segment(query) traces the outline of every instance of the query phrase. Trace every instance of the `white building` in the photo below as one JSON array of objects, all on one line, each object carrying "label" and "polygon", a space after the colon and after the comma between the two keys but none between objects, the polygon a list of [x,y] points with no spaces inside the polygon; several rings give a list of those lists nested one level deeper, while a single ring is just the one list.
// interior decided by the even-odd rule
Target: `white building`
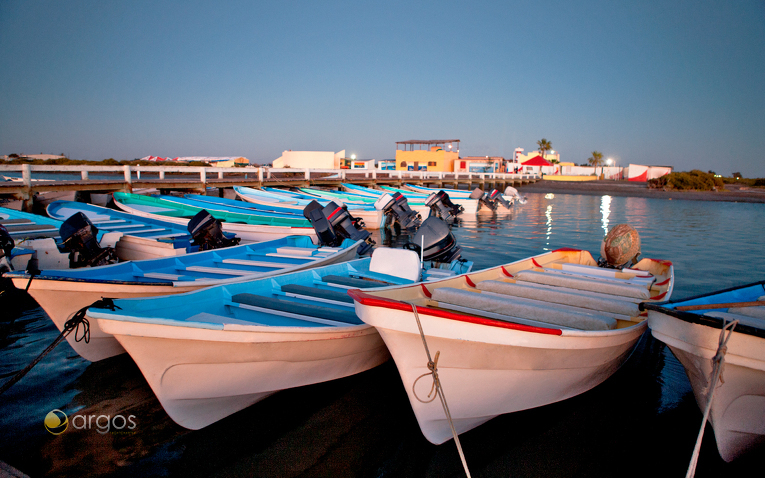
[{"label": "white building", "polygon": [[336,153],[320,151],[296,151],[288,150],[283,152],[282,156],[272,162],[272,168],[282,168],[319,169],[340,169],[345,159],[345,150]]}]

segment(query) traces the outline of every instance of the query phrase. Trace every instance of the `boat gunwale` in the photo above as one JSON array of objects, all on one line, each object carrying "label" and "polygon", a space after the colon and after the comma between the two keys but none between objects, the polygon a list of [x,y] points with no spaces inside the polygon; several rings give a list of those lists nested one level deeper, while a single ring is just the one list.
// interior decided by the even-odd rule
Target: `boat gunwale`
[{"label": "boat gunwale", "polygon": [[[677,306],[687,302],[760,285],[765,289],[765,280],[733,287],[722,290],[706,293],[691,297],[673,301],[667,301],[656,303],[641,303],[639,307],[643,310],[651,310],[692,324],[704,326],[719,330],[723,328],[726,322],[725,319],[708,316],[703,313],[695,313],[688,311],[680,311],[667,306]],[[735,328],[734,333],[739,333],[765,339],[765,329],[739,323]]]},{"label": "boat gunwale", "polygon": [[[528,332],[569,337],[607,337],[631,334],[638,330],[647,328],[647,320],[642,320],[626,327],[603,331],[583,330],[567,330],[557,329],[553,326],[549,327],[539,327],[502,320],[489,318],[418,305],[416,313],[468,323]],[[412,303],[375,295],[375,290],[350,289],[347,293],[359,304],[371,307],[377,307],[412,312]],[[494,270],[500,270],[507,276],[504,266],[537,258],[558,253],[591,253],[583,249],[567,247],[562,247],[552,251],[522,259],[514,262],[454,276],[435,281],[430,284],[453,280],[458,277],[463,277],[471,284],[470,275],[482,274]],[[655,262],[669,269],[669,288],[660,296],[671,295],[674,283],[674,275],[672,261],[646,258],[642,260]],[[425,288],[424,282],[411,285],[403,286],[397,285],[381,288],[380,292],[411,287]],[[430,296],[430,290],[426,294]]]}]

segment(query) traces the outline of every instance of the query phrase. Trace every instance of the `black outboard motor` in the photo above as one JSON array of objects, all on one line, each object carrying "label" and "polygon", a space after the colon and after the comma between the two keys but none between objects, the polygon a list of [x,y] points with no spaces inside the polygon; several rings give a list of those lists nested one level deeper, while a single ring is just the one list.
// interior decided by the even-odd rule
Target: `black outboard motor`
[{"label": "black outboard motor", "polygon": [[97,239],[98,229],[83,212],[77,212],[66,220],[58,230],[63,243],[64,250],[69,252],[70,268],[91,267],[117,263],[116,251],[112,247],[101,248]]},{"label": "black outboard motor", "polygon": [[366,242],[357,248],[357,254],[363,255],[369,252],[376,243],[371,238],[371,233],[363,228],[363,221],[350,215],[345,205],[339,206],[331,201],[324,207],[314,199],[304,209],[303,214],[312,224],[317,234],[320,244],[332,247],[337,247],[341,245],[344,239],[348,238],[354,241],[362,240]]},{"label": "black outboard motor", "polygon": [[11,255],[12,251],[15,246],[15,242],[6,228],[0,223],[0,273],[9,271],[13,269],[11,262]]},{"label": "black outboard motor", "polygon": [[465,209],[460,205],[456,205],[451,202],[450,198],[446,192],[442,190],[431,194],[426,198],[425,203],[430,208],[431,212],[430,216],[434,216],[440,218],[448,223],[453,222],[457,215],[461,214]]},{"label": "black outboard motor", "polygon": [[209,212],[203,209],[196,214],[188,223],[187,228],[192,237],[192,245],[197,245],[200,251],[223,248],[239,244],[241,238],[235,237],[230,239],[224,235],[222,228],[221,221],[212,216]]},{"label": "black outboard motor", "polygon": [[411,229],[419,227],[422,220],[420,215],[414,211],[409,207],[407,199],[400,193],[397,192],[392,195],[385,193],[374,203],[374,207],[384,213],[386,218],[385,225],[386,228],[392,225],[397,225],[401,229]]},{"label": "black outboard motor", "polygon": [[500,203],[506,208],[510,209],[512,204],[505,200],[501,193],[495,189],[488,192],[485,192],[479,188],[476,188],[470,195],[470,199],[477,199],[484,205],[493,211],[495,211]]},{"label": "black outboard motor", "polygon": [[461,248],[457,246],[456,241],[448,225],[442,220],[436,217],[432,216],[425,220],[412,239],[410,243],[406,244],[405,248],[416,252],[422,255],[423,262],[437,262],[448,263],[461,258]]}]

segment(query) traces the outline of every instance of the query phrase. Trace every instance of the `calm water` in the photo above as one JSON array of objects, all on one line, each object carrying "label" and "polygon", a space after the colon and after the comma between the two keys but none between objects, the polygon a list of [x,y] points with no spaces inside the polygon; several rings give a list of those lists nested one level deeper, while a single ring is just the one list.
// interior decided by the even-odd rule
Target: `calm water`
[{"label": "calm water", "polygon": [[[0,398],[0,459],[33,476],[79,476],[97,474],[112,476],[335,476],[383,477],[404,476],[459,476],[463,473],[452,441],[436,447],[422,438],[395,367],[391,362],[355,377],[282,392],[200,431],[184,430],[168,418],[128,355],[91,364],[77,356],[65,342]],[[701,419],[682,367],[663,345],[645,334],[635,354],[617,374],[591,391],[564,402],[500,417],[460,437],[474,477],[535,476],[684,476]],[[598,196],[529,194],[528,204],[517,206],[512,213],[464,218],[453,230],[466,258],[473,260],[477,269],[568,246],[591,250],[596,257],[604,233],[616,224],[627,222],[641,233],[643,256],[673,260],[676,274],[675,299],[763,279],[765,268],[765,206],[759,204],[721,203]],[[55,338],[57,331],[45,314],[32,300],[10,305],[0,323],[0,377],[3,381],[27,364]],[[100,434],[95,430],[69,430],[55,437],[43,429],[44,416],[53,409],[90,415],[134,415],[137,426],[134,434]],[[751,457],[726,465],[718,456],[710,426],[705,435],[696,476],[765,476],[765,462]]]}]

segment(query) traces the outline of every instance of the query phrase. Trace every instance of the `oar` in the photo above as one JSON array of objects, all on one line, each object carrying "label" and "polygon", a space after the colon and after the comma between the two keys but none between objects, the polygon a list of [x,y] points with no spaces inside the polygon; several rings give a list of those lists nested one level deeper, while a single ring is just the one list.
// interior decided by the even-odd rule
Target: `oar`
[{"label": "oar", "polygon": [[748,302],[721,303],[717,304],[705,304],[695,305],[681,306],[675,307],[675,310],[682,311],[702,310],[713,309],[729,308],[736,307],[744,307],[765,306],[765,301],[752,301]]}]

